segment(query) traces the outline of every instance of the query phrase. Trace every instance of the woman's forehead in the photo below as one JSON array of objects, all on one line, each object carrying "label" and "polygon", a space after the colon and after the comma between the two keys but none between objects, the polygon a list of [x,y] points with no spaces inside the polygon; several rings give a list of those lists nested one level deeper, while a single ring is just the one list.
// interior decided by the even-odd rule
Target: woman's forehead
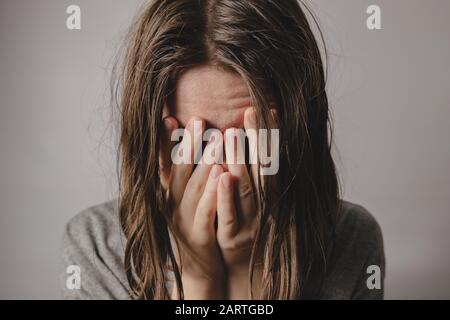
[{"label": "woman's forehead", "polygon": [[180,127],[184,127],[192,116],[202,117],[206,122],[208,127],[216,128],[220,130],[224,130],[231,127],[243,127],[243,116],[245,111],[251,104],[251,98],[246,84],[239,74],[209,66],[198,66],[190,69],[185,72],[178,78],[175,91],[172,98],[165,111],[165,116],[170,115],[176,118],[179,122]]}]

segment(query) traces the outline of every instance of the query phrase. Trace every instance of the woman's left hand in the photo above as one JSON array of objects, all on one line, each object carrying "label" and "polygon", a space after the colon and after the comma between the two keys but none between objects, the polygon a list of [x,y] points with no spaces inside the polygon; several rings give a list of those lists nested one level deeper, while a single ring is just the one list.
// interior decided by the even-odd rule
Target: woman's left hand
[{"label": "woman's left hand", "polygon": [[[245,163],[245,156],[244,147],[238,140],[235,144],[236,129],[232,128],[225,132],[224,140],[228,171],[221,174],[218,186],[217,201],[217,239],[226,266],[228,279],[228,299],[248,299],[248,278],[251,253],[258,226],[257,201],[255,190],[257,180],[257,165],[252,163],[252,168],[249,172]],[[255,111],[250,108],[245,111],[244,123],[245,130],[256,129]],[[256,141],[249,141],[250,152],[254,151]],[[235,155],[234,159],[230,158]]]}]

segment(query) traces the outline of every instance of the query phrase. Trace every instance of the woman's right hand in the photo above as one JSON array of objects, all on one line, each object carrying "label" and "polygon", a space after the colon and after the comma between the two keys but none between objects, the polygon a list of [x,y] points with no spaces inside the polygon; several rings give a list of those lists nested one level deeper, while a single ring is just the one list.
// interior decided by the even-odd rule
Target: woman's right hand
[{"label": "woman's right hand", "polygon": [[[224,265],[221,256],[216,237],[215,223],[217,207],[217,185],[223,170],[220,165],[208,164],[203,161],[194,168],[194,146],[201,146],[205,124],[203,120],[198,118],[192,118],[186,127],[191,139],[187,138],[185,133],[180,146],[184,150],[190,150],[190,163],[176,164],[171,161],[171,152],[174,144],[170,138],[173,131],[179,127],[176,119],[169,117],[164,119],[165,132],[163,136],[162,149],[160,154],[161,182],[167,196],[168,204],[172,210],[173,222],[181,239],[181,244],[185,243],[189,245],[195,255],[184,248],[173,248],[177,258],[178,266],[182,266],[181,275],[185,299],[224,299],[225,287]],[[179,299],[175,282],[172,299]],[[198,127],[194,131],[194,121]],[[222,150],[222,141],[220,141],[220,150]],[[205,148],[210,148],[214,146],[210,144]]]}]

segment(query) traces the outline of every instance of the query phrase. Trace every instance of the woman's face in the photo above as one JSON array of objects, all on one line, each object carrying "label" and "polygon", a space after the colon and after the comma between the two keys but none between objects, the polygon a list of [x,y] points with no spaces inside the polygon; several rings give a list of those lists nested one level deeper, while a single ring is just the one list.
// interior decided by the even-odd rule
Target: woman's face
[{"label": "woman's face", "polygon": [[215,128],[223,131],[230,127],[243,128],[243,119],[245,110],[252,104],[247,86],[240,75],[210,66],[206,65],[193,67],[182,74],[178,79],[176,90],[168,106],[164,111],[164,117],[169,116],[175,117],[179,123],[179,127],[185,127],[191,117],[200,117],[206,121],[206,128]]}]

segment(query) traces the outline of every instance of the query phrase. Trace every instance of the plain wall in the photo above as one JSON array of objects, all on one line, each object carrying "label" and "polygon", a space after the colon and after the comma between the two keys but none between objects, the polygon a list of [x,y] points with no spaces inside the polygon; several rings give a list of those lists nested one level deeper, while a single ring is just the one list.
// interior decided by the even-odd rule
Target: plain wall
[{"label": "plain wall", "polygon": [[[334,119],[336,157],[345,198],[363,205],[376,217],[383,230],[387,263],[386,298],[450,298],[450,62],[449,20],[450,2],[446,0],[382,0],[374,1],[356,0],[326,1],[309,1],[321,24],[329,47],[329,97]],[[1,0],[0,5],[0,298],[59,298],[57,266],[61,234],[65,223],[80,210],[114,197],[116,188],[114,142],[110,133],[108,96],[111,61],[124,36],[130,21],[143,1],[99,0],[94,1],[28,0]],[[80,5],[82,13],[82,31],[70,31],[65,28],[66,8],[71,4]],[[370,31],[366,28],[366,9],[371,3],[380,5],[382,12],[382,30]]]}]

